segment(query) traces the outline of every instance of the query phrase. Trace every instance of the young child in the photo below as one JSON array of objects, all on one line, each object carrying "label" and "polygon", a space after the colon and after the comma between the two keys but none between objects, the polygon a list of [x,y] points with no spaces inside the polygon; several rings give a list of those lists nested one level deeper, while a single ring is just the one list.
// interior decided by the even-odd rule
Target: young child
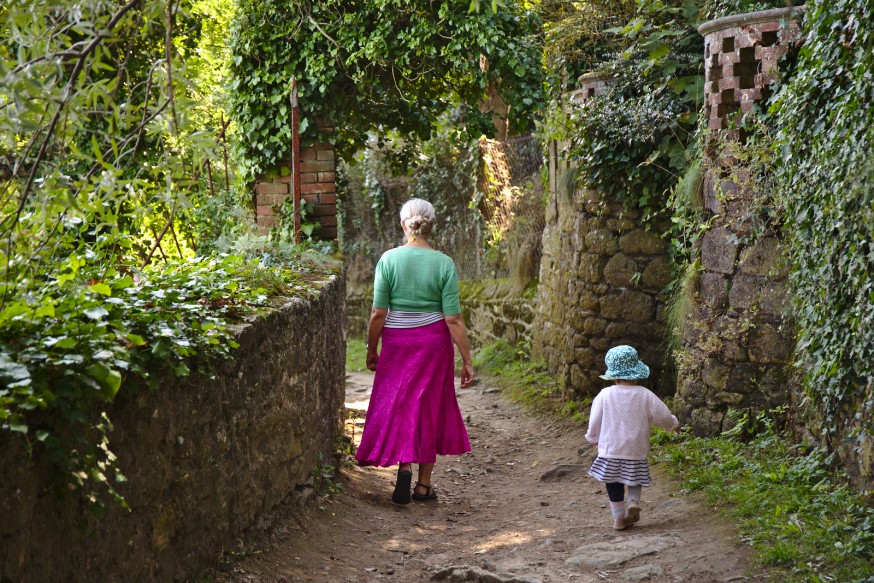
[{"label": "young child", "polygon": [[[637,380],[649,378],[650,368],[639,360],[637,351],[632,346],[622,345],[610,349],[604,358],[608,370],[600,378],[617,381],[614,385],[603,389],[593,400],[586,440],[598,448],[598,454],[588,474],[606,484],[615,530],[622,530],[639,521],[641,487],[652,484],[647,458],[650,448],[649,441],[651,425],[679,432],[679,424],[666,405],[651,391],[637,384]],[[628,500],[625,504],[625,486],[628,486]]]}]

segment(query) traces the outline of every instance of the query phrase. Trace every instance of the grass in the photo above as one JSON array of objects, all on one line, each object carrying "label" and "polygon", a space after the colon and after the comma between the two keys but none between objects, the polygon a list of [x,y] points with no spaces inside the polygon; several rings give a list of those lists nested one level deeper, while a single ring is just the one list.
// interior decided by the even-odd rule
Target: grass
[{"label": "grass", "polygon": [[734,430],[715,438],[698,438],[685,433],[678,437],[659,431],[654,436],[653,462],[662,464],[668,473],[681,480],[683,493],[700,492],[708,502],[737,525],[742,539],[753,548],[756,560],[771,571],[769,580],[783,583],[874,582],[874,510],[866,500],[866,493],[857,493],[843,484],[834,470],[834,462],[823,450],[794,445],[790,435],[780,429],[777,420],[785,414],[778,410],[750,419],[743,415]]},{"label": "grass", "polygon": [[526,345],[515,347],[504,341],[499,341],[477,350],[473,360],[474,368],[477,372],[488,376],[506,393],[515,401],[521,404],[529,410],[538,414],[551,414],[570,419],[581,426],[587,423],[589,401],[566,400],[562,398],[562,386],[556,377],[548,372],[543,361],[530,359],[530,348]]},{"label": "grass", "polygon": [[[736,415],[736,427],[718,437],[708,438],[695,437],[685,431],[678,436],[658,429],[653,433],[651,463],[658,464],[681,483],[682,494],[700,493],[708,503],[737,525],[742,540],[752,547],[756,562],[767,569],[769,581],[784,583],[874,583],[874,509],[871,505],[872,492],[857,493],[843,482],[834,462],[823,450],[796,444],[789,433],[784,429],[786,414],[782,409],[756,416]],[[504,341],[481,348],[474,359],[475,368],[492,379],[513,399],[538,413],[568,417],[583,426],[587,422],[589,402],[584,401],[562,402],[560,383],[546,371],[542,362],[532,361],[526,347],[513,347]]]},{"label": "grass", "polygon": [[368,372],[366,365],[366,344],[364,340],[358,339],[348,338],[346,346],[346,372]]}]

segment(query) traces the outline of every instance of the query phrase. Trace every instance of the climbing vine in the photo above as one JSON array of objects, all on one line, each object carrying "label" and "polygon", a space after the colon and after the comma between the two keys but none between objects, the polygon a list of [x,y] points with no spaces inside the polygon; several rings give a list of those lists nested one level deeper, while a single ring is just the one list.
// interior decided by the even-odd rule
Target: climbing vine
[{"label": "climbing vine", "polygon": [[872,5],[864,0],[810,1],[804,17],[805,44],[801,50],[795,76],[778,98],[774,111],[780,130],[778,136],[778,194],[786,209],[786,226],[799,331],[798,354],[806,374],[806,385],[812,406],[821,413],[826,431],[832,434],[840,429],[844,407],[856,403],[860,414],[857,440],[874,434],[874,326],[874,184],[874,158],[871,154],[874,131],[871,85],[874,72],[874,32],[871,28]]},{"label": "climbing vine", "polygon": [[439,118],[449,110],[457,110],[460,123],[474,136],[495,133],[491,115],[501,108],[478,106],[502,100],[510,107],[510,132],[526,130],[533,114],[542,104],[542,79],[539,50],[530,38],[540,30],[536,12],[523,9],[519,2],[506,2],[501,9],[469,12],[469,0],[400,3],[375,0],[351,3],[342,0],[287,2],[276,0],[241,0],[231,36],[232,61],[231,108],[240,129],[239,157],[244,179],[249,180],[270,169],[290,152],[289,101],[291,78],[297,79],[302,110],[301,128],[305,139],[319,140],[318,124],[330,122],[336,127],[330,137],[342,154],[350,154],[365,144],[373,133],[381,144],[394,131],[410,140],[427,139]]}]

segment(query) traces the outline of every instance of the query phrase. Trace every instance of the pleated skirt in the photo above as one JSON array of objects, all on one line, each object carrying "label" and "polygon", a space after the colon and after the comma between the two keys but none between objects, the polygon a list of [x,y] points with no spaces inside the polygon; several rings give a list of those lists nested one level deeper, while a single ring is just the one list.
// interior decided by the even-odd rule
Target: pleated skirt
[{"label": "pleated skirt", "polygon": [[602,482],[609,483],[621,483],[630,486],[650,486],[652,481],[647,460],[632,460],[608,458],[603,458],[599,456],[594,461],[588,473],[592,477]]},{"label": "pleated skirt", "polygon": [[408,329],[383,328],[382,345],[361,441],[355,455],[359,465],[388,467],[400,463],[435,463],[437,455],[459,455],[470,451],[471,447],[455,393],[454,372],[454,349],[448,327],[444,321]]}]

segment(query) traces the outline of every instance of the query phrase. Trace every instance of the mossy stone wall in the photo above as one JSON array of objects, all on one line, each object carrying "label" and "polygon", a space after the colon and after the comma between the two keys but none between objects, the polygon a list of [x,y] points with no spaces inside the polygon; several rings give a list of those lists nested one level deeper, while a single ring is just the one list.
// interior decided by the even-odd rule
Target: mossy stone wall
[{"label": "mossy stone wall", "polygon": [[153,391],[131,382],[124,384],[109,414],[114,426],[109,441],[128,480],[118,488],[130,506],[130,511],[111,504],[105,517],[90,517],[79,497],[52,489],[53,474],[39,463],[31,462],[21,440],[0,439],[0,580],[5,583],[167,581],[199,580],[196,574],[217,562],[223,551],[238,550],[241,532],[267,518],[276,506],[295,492],[305,494],[320,456],[330,461],[343,417],[345,377],[345,283],[334,276],[312,300],[295,299],[239,328],[236,338],[240,345],[230,360],[191,363],[192,375],[179,379],[170,372],[158,373],[159,388]]},{"label": "mossy stone wall", "polygon": [[648,385],[661,394],[669,394],[673,389],[672,376],[663,363],[664,327],[660,320],[665,301],[663,290],[672,277],[666,241],[662,236],[669,225],[655,221],[642,221],[639,212],[627,209],[618,201],[605,201],[597,192],[579,190],[570,195],[553,193],[547,206],[538,294],[533,329],[533,356],[544,359],[550,370],[560,376],[568,397],[594,396],[603,386],[604,356],[609,348],[622,344],[634,345],[652,372]]}]

